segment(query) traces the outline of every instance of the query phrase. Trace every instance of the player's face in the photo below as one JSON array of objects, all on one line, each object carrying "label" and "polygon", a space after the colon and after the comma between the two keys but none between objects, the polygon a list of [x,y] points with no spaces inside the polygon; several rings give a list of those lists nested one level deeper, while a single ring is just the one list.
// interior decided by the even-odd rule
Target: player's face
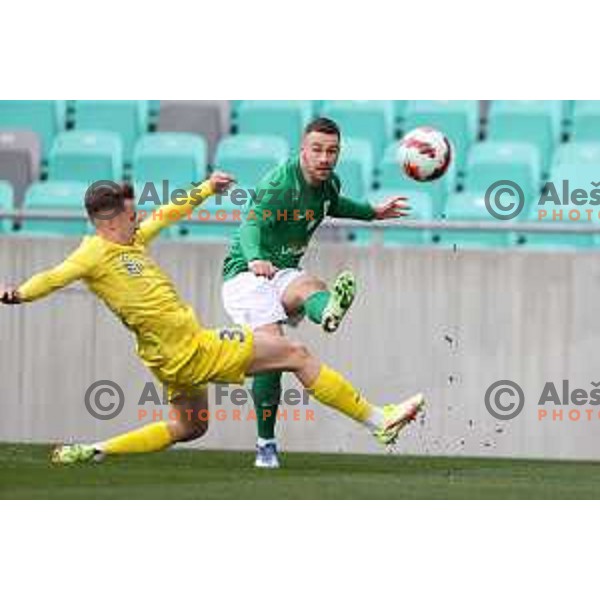
[{"label": "player's face", "polygon": [[137,226],[137,221],[136,204],[134,199],[126,199],[124,202],[124,210],[121,216],[123,219],[123,227],[124,231],[126,231],[128,235],[133,236]]},{"label": "player's face", "polygon": [[132,199],[126,199],[124,202],[124,210],[110,220],[113,228],[117,229],[122,237],[129,239],[133,237],[137,224],[137,216],[135,206],[135,201]]},{"label": "player's face", "polygon": [[340,149],[340,141],[337,135],[318,132],[311,132],[304,137],[301,150],[301,156],[305,172],[313,182],[318,183],[325,181],[329,179],[338,161]]}]

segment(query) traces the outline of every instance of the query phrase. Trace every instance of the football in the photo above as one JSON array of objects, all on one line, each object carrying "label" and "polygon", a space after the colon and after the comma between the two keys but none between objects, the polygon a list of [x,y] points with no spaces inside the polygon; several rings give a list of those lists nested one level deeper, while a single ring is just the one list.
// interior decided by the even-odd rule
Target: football
[{"label": "football", "polygon": [[406,134],[400,142],[398,153],[398,159],[404,173],[412,179],[421,182],[427,182],[435,180],[441,177],[447,172],[452,160],[452,147],[446,136],[436,129],[429,127],[419,127]]}]

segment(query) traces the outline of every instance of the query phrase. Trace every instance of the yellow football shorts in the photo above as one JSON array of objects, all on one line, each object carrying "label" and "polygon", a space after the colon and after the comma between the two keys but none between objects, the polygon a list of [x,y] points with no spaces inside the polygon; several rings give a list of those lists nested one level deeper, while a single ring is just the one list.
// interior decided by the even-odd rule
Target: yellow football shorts
[{"label": "yellow football shorts", "polygon": [[[192,356],[167,383],[169,401],[179,398],[188,397],[194,398],[209,383],[223,383],[242,384],[253,356],[253,334],[251,328],[240,326],[235,326],[219,329],[203,329],[199,331],[197,338],[197,346]],[[160,380],[164,380],[157,371],[156,375]]]}]

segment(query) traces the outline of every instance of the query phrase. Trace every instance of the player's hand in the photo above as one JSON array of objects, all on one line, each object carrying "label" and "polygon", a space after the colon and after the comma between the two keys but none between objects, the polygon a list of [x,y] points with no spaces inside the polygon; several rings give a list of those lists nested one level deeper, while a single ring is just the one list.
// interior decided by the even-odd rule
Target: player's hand
[{"label": "player's hand", "polygon": [[216,194],[221,194],[227,191],[231,185],[237,182],[232,175],[222,172],[216,171],[210,176],[209,180]]},{"label": "player's hand", "polygon": [[21,299],[17,289],[15,288],[0,288],[0,303],[5,304],[20,304],[22,300]]},{"label": "player's hand", "polygon": [[257,276],[262,276],[271,279],[276,273],[278,269],[269,261],[259,260],[255,260],[248,263],[248,267],[252,273],[253,273]]},{"label": "player's hand", "polygon": [[409,216],[411,208],[407,198],[398,196],[387,199],[385,202],[375,208],[376,220],[394,219]]}]

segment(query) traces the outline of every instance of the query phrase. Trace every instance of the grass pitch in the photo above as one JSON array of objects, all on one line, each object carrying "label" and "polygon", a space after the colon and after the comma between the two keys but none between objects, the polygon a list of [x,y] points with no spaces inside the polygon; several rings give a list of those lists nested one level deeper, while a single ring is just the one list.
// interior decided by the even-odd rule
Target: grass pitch
[{"label": "grass pitch", "polygon": [[298,454],[283,455],[284,467],[278,471],[260,471],[252,467],[253,453],[182,450],[110,459],[101,464],[59,467],[48,464],[48,446],[1,444],[0,449],[0,498],[7,499],[444,499],[577,499],[600,498],[600,463],[398,456],[377,456]]}]

